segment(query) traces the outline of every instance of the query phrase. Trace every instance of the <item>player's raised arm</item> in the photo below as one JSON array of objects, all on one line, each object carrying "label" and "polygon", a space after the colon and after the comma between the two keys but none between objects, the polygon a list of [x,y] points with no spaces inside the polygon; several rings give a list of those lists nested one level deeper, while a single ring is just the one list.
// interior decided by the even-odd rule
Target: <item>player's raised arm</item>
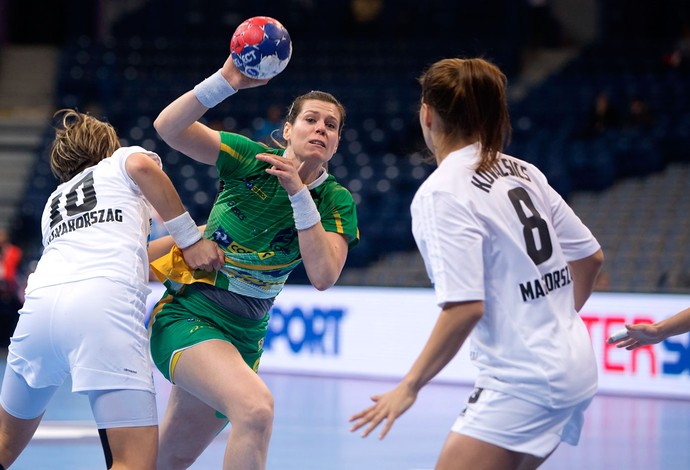
[{"label": "player's raised arm", "polygon": [[244,21],[233,33],[230,43],[230,54],[221,69],[197,85],[193,90],[186,93],[173,102],[162,111],[154,122],[154,126],[163,140],[177,150],[202,163],[214,164],[217,158],[220,142],[218,133],[197,121],[208,110],[240,90],[264,85],[272,78],[284,70],[292,55],[292,44],[288,31],[274,19],[259,15]]},{"label": "player's raised arm", "polygon": [[200,83],[192,90],[185,93],[163,109],[154,122],[154,126],[161,138],[171,147],[200,162],[211,165],[215,164],[220,146],[220,139],[219,132],[210,128],[198,121],[208,110],[242,89],[260,86],[267,83],[269,79],[251,79],[240,72],[232,61],[232,57],[228,57],[223,67]]},{"label": "player's raised arm", "polygon": [[163,218],[165,226],[175,243],[183,252],[185,260],[190,268],[211,271],[220,269],[224,262],[224,253],[215,242],[203,239],[201,233],[191,217],[184,207],[170,179],[150,157],[142,153],[134,153],[127,158],[125,165],[126,171],[137,184],[143,194]]}]

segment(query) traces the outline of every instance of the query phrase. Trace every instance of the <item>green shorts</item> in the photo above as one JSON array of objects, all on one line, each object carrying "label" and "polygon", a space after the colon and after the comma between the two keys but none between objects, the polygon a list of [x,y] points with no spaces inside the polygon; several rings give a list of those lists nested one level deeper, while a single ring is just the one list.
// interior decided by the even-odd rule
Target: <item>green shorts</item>
[{"label": "green shorts", "polygon": [[260,320],[254,320],[239,316],[212,302],[193,289],[187,289],[177,294],[166,293],[153,310],[151,321],[150,345],[152,357],[156,366],[167,379],[174,383],[174,367],[179,353],[196,344],[213,339],[228,341],[236,347],[247,365],[256,372],[258,369],[269,319],[268,313]]}]

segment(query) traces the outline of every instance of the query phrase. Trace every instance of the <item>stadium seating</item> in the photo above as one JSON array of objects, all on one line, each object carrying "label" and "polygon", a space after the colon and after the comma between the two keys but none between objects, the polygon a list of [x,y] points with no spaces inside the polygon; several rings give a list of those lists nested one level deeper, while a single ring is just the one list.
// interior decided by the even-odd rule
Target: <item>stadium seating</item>
[{"label": "stadium seating", "polygon": [[[613,190],[624,181],[647,181],[648,175],[668,174],[669,163],[676,173],[690,162],[690,73],[664,66],[661,59],[669,41],[629,43],[599,42],[582,50],[577,58],[521,99],[509,102],[515,131],[506,151],[540,166],[556,189],[591,223],[609,253],[613,289],[651,290],[673,288],[671,278],[689,266],[687,252],[645,242],[646,230],[638,236],[620,232],[628,217],[638,216],[621,208],[645,203],[635,198],[634,190],[621,196]],[[466,36],[441,29],[425,35],[424,21],[415,22],[400,36],[401,25],[392,21],[370,37],[333,41],[329,26],[346,35],[349,26],[323,18],[310,22],[310,9],[271,8],[296,37],[293,58],[286,71],[265,88],[244,91],[208,112],[204,121],[251,136],[270,105],[276,104],[285,109],[296,96],[317,87],[333,93],[344,103],[349,113],[339,149],[329,169],[353,194],[358,205],[362,242],[348,260],[348,269],[364,270],[379,262],[410,254],[410,265],[419,265],[410,231],[409,204],[417,187],[435,167],[427,162],[417,122],[419,91],[416,78],[429,63],[443,56],[480,54],[497,62],[513,81],[520,71],[520,40],[511,40],[511,31],[476,41],[481,28],[470,20],[493,2],[465,11]],[[216,70],[227,53],[228,27],[259,11],[264,2],[219,17],[217,5],[191,1],[188,15],[173,15],[172,8],[154,1],[115,24],[112,38],[101,41],[77,37],[64,48],[60,63],[56,108],[70,106],[105,116],[115,125],[125,144],[138,144],[162,154],[166,169],[196,220],[203,223],[217,188],[214,171],[169,149],[157,136],[151,122],[167,103]],[[595,96],[602,90],[609,92],[612,100],[622,111],[633,97],[641,97],[654,112],[654,123],[647,129],[620,127],[586,138],[579,134]],[[46,194],[52,189],[44,151],[35,171],[22,213],[37,222]],[[413,279],[385,278],[383,269],[369,282],[392,285],[426,285],[428,281],[417,268],[410,273]],[[678,228],[666,225],[679,221],[659,218],[646,228],[657,228],[672,243],[687,243]],[[447,24],[458,11],[452,8],[446,16],[435,17],[436,25]],[[154,11],[163,17],[151,28],[141,27]],[[334,2],[332,15],[342,12],[343,2]],[[401,2],[399,7],[417,8],[419,2]],[[304,281],[305,277],[297,272],[293,278]],[[655,215],[652,207],[644,214]]]}]

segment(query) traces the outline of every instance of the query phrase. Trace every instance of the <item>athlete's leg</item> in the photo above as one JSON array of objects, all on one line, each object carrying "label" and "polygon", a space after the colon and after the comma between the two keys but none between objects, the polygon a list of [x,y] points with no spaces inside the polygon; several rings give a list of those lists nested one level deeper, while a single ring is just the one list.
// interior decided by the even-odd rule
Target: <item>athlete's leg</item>
[{"label": "athlete's leg", "polygon": [[18,374],[7,364],[2,383],[2,389],[0,396],[0,464],[7,468],[13,463],[29,443],[39,425],[47,405],[58,387],[54,386],[42,388],[33,388],[29,386],[22,376]]},{"label": "athlete's leg", "polygon": [[[174,373],[174,382],[206,404],[228,417],[232,425],[226,449],[223,470],[252,470],[265,468],[273,421],[273,397],[265,384],[253,370],[246,364],[233,344],[219,340],[211,340],[196,345],[184,351],[178,359]],[[187,426],[189,422],[183,422],[175,416],[175,409],[172,408],[170,416],[166,416],[166,429],[162,436],[161,440],[168,436],[170,427]],[[190,427],[187,436],[193,435],[197,431]],[[162,447],[169,449],[171,444],[162,441]],[[204,420],[210,420],[207,410],[204,415]],[[209,430],[216,427],[208,425],[203,428]],[[180,399],[184,396],[178,395],[178,407]]]},{"label": "athlete's leg", "polygon": [[155,469],[158,446],[157,410],[154,393],[143,390],[123,390],[87,391],[99,433],[108,469],[129,470],[148,470]]},{"label": "athlete's leg", "polygon": [[8,413],[3,407],[0,407],[0,464],[7,468],[15,461],[30,441],[36,430],[41,420],[42,415],[32,419],[23,419],[17,418]]},{"label": "athlete's leg", "polygon": [[117,470],[150,470],[156,468],[156,458],[158,439],[158,426],[145,426],[138,427],[99,429],[99,433],[103,447],[108,469]]},{"label": "athlete's leg", "polygon": [[436,466],[436,470],[534,470],[546,459],[522,453],[514,452],[492,444],[461,434],[450,432],[445,442]]},{"label": "athlete's leg", "polygon": [[521,454],[522,456],[520,463],[516,470],[532,470],[536,469],[544,463],[553,452],[543,458],[532,455],[526,454]]},{"label": "athlete's leg", "polygon": [[172,470],[185,469],[191,466],[222,429],[227,425],[227,419],[217,417],[216,410],[198,399],[180,387],[173,384],[169,397],[165,413],[160,428],[160,442],[158,460],[158,468]]}]

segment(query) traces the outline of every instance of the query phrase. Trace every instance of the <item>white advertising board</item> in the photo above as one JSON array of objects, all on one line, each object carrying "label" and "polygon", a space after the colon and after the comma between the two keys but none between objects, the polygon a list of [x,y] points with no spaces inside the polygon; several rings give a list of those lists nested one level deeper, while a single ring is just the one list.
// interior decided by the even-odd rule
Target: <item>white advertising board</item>
[{"label": "white advertising board", "polygon": [[[398,379],[407,371],[423,347],[439,313],[432,289],[345,287],[334,287],[321,293],[309,286],[286,286],[273,307],[260,368],[261,372],[272,372]],[[590,333],[599,368],[600,392],[631,395],[690,398],[690,335],[686,334],[632,352],[615,348],[605,342],[607,336],[623,326],[625,322],[656,321],[690,306],[690,296],[649,294],[594,293],[581,313]],[[434,380],[468,385],[473,383],[476,370],[469,360],[467,344],[457,356]],[[151,304],[161,297],[161,285],[152,285]]]}]

